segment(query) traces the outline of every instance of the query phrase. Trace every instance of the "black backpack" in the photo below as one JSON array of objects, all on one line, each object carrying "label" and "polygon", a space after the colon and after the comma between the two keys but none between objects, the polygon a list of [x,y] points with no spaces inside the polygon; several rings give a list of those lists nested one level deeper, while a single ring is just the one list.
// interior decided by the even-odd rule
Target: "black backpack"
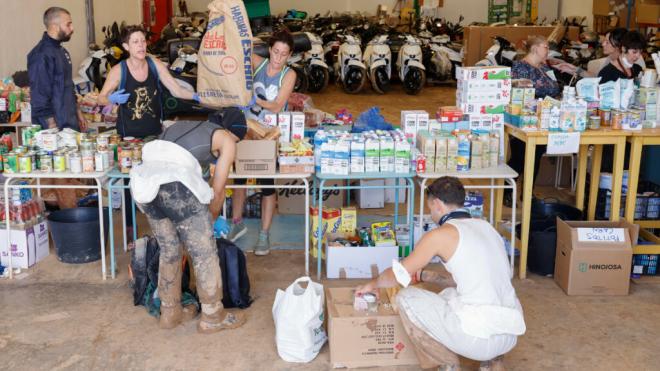
[{"label": "black backpack", "polygon": [[250,289],[250,284],[247,272],[245,253],[232,242],[224,238],[216,239],[216,240],[222,275],[222,279],[223,297],[222,302],[225,308],[248,308],[254,300],[249,295]]}]

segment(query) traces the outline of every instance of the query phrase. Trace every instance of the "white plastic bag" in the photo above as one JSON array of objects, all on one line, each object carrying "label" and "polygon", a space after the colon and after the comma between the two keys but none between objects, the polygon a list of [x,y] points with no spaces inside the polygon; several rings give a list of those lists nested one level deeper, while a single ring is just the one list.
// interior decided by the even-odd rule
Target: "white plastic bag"
[{"label": "white plastic bag", "polygon": [[[278,289],[272,310],[276,331],[276,343],[279,356],[284,360],[290,362],[310,362],[315,358],[326,341],[327,337],[323,324],[324,320],[324,293],[322,285],[314,282],[308,277],[299,277],[285,291]],[[306,289],[300,286],[300,282],[308,282]]]}]

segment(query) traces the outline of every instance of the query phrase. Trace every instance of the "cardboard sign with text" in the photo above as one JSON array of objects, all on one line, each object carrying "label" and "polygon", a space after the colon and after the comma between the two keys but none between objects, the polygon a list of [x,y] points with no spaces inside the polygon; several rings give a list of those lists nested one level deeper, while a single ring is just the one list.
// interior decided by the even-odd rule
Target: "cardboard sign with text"
[{"label": "cardboard sign with text", "polygon": [[[277,189],[278,208],[279,214],[303,214],[305,211],[304,189]],[[323,196],[323,208],[340,208],[344,205],[345,190],[325,189]],[[282,185],[302,185],[302,181],[294,179],[277,179],[275,184]],[[344,185],[344,181],[339,180],[337,181],[326,181],[325,186],[340,185]],[[314,181],[310,178],[310,206],[312,206],[312,190],[314,186]]]},{"label": "cardboard sign with text", "polygon": [[419,363],[411,341],[405,331],[399,315],[395,313],[391,305],[385,290],[381,290],[378,308],[378,313],[369,315],[365,312],[356,311],[353,307],[354,288],[326,288],[326,294],[330,356],[332,367],[337,368],[346,368],[406,365],[415,365]]}]

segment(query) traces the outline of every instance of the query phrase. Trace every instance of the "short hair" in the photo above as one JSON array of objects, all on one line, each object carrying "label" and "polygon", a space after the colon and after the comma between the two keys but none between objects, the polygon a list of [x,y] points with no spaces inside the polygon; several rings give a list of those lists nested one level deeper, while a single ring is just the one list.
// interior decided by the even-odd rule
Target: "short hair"
[{"label": "short hair", "polygon": [[446,204],[463,207],[465,200],[465,188],[459,179],[455,177],[444,176],[437,179],[428,187],[428,194],[440,200]]},{"label": "short hair", "polygon": [[620,28],[615,28],[607,32],[607,34],[609,34],[608,40],[611,45],[615,48],[620,49],[622,45],[622,41],[624,37],[628,32],[627,28],[623,28],[619,27]]},{"label": "short hair", "polygon": [[527,55],[531,52],[532,47],[543,43],[547,43],[547,39],[543,36],[539,35],[529,35],[524,43],[524,48]]},{"label": "short hair", "polygon": [[43,19],[44,26],[47,28],[55,21],[55,19],[59,17],[61,13],[65,13],[69,15],[71,15],[69,11],[63,8],[59,7],[50,7],[44,12]]},{"label": "short hair", "polygon": [[142,26],[140,25],[131,25],[124,27],[121,32],[121,39],[122,43],[124,43],[128,44],[130,38],[133,33],[140,32],[146,37],[146,32]]},{"label": "short hair", "polygon": [[289,46],[290,52],[293,52],[294,45],[294,41],[291,33],[286,30],[281,30],[272,34],[268,41],[269,47],[273,47],[275,43],[280,42],[284,43]]},{"label": "short hair", "polygon": [[637,31],[628,31],[624,36],[622,42],[622,47],[627,50],[634,49],[638,50],[642,50],[646,47],[646,42],[643,36]]}]

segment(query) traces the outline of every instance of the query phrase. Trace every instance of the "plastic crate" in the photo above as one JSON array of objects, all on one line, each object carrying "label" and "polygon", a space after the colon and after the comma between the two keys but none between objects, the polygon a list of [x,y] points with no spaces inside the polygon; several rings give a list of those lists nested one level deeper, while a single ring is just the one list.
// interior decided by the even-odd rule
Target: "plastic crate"
[{"label": "plastic crate", "polygon": [[245,7],[248,14],[248,18],[252,19],[253,18],[262,17],[271,15],[269,1],[267,0],[244,0]]},{"label": "plastic crate", "polygon": [[657,275],[658,255],[639,254],[637,255],[633,255],[632,270],[632,276],[649,275]]}]

